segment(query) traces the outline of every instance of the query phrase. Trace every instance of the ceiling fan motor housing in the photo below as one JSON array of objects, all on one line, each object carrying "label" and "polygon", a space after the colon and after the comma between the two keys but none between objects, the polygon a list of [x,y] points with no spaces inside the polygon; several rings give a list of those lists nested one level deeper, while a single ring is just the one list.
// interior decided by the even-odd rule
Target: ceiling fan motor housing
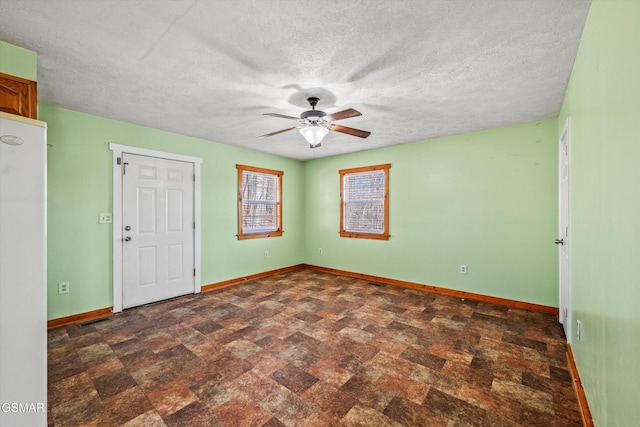
[{"label": "ceiling fan motor housing", "polygon": [[322,117],[326,116],[326,113],[322,111],[316,110],[309,110],[304,112],[300,115],[301,119],[306,120],[308,120],[312,122],[316,122],[319,121]]}]

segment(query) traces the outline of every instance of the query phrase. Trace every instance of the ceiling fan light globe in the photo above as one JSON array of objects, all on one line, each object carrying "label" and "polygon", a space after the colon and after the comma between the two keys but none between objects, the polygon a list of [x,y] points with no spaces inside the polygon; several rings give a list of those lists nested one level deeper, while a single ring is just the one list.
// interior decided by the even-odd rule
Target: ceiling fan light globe
[{"label": "ceiling fan light globe", "polygon": [[307,142],[313,147],[321,143],[322,139],[328,134],[329,130],[324,127],[312,124],[304,127],[299,130]]}]

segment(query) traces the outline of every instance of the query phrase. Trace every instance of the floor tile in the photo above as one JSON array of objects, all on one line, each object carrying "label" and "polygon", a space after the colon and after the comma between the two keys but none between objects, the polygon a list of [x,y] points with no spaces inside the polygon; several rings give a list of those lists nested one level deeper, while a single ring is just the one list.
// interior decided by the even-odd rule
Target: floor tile
[{"label": "floor tile", "polygon": [[198,400],[198,397],[186,386],[182,380],[178,379],[163,385],[147,393],[147,396],[151,403],[162,417],[164,418],[191,403]]},{"label": "floor tile", "polygon": [[283,367],[271,374],[271,378],[283,385],[296,394],[301,394],[319,380],[317,378],[294,366],[289,364],[289,365]]},{"label": "floor tile", "polygon": [[105,408],[114,424],[123,424],[153,409],[153,407],[143,391],[138,387],[132,387],[118,394],[102,400]]},{"label": "floor tile", "polygon": [[242,427],[260,426],[267,422],[273,416],[253,400],[241,394],[233,398],[212,410],[215,415],[227,425],[231,426]]}]

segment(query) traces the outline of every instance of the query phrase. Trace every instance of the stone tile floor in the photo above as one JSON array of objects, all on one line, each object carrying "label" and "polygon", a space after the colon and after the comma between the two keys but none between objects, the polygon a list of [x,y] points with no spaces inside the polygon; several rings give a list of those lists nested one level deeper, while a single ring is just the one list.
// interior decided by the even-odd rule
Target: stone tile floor
[{"label": "stone tile floor", "polygon": [[377,426],[581,426],[580,416],[566,361],[563,331],[553,316],[388,285],[376,285],[366,281],[307,269],[302,269],[235,286],[127,310],[101,322],[52,330],[48,337],[48,389],[50,426]]}]

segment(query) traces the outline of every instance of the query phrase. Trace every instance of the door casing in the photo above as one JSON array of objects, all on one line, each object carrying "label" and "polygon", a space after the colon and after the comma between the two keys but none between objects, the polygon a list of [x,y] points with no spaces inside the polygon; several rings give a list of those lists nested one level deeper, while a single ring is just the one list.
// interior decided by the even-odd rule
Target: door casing
[{"label": "door casing", "polygon": [[559,318],[560,322],[563,326],[568,343],[571,337],[571,315],[570,292],[570,244],[569,223],[570,219],[569,214],[569,170],[570,122],[569,116],[567,118],[559,139],[559,203],[558,207],[559,221],[559,239],[563,239],[563,243],[559,248]]},{"label": "door casing", "polygon": [[201,289],[201,169],[202,158],[200,158],[124,145],[110,143],[109,147],[112,152],[113,164],[113,313],[123,311],[123,268],[122,233],[123,226],[122,219],[122,169],[121,160],[124,153],[134,154],[193,163],[194,169],[194,219],[195,223],[194,236],[194,262],[195,268],[194,293],[199,293]]}]

